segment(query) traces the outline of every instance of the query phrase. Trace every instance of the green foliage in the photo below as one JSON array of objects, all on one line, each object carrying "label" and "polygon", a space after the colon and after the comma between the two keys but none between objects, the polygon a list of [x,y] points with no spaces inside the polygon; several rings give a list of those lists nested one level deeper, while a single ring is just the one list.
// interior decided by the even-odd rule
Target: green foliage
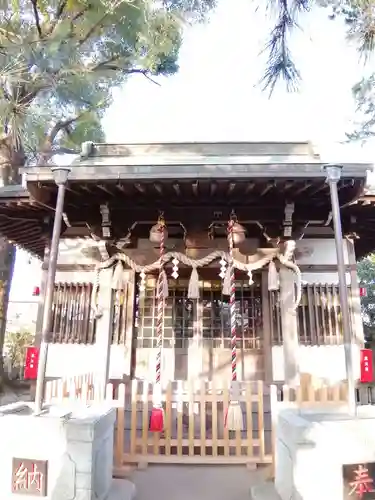
[{"label": "green foliage", "polygon": [[299,17],[317,7],[326,9],[330,20],[344,20],[347,30],[347,36],[349,41],[357,46],[361,57],[366,57],[374,52],[375,44],[375,0],[268,0],[269,9],[275,20],[268,43],[265,49],[268,53],[268,61],[264,77],[262,81],[264,88],[273,91],[276,84],[280,79],[285,80],[288,90],[298,90],[301,76],[293,60],[289,47],[290,34],[299,26]]},{"label": "green foliage", "polygon": [[365,141],[369,138],[375,135],[374,125],[375,127],[375,72],[369,76],[363,79],[353,87],[352,92],[357,106],[357,110],[360,118],[355,125],[354,130],[346,135],[349,141]]},{"label": "green foliage", "polygon": [[101,117],[111,102],[112,89],[124,83],[129,75],[137,73],[150,77],[174,74],[178,69],[177,60],[182,38],[182,31],[185,21],[201,21],[215,4],[214,0],[109,0],[0,0],[0,133],[12,139],[12,147],[17,150],[23,150],[35,160],[32,154],[42,149],[44,160],[61,147],[65,150],[86,140],[103,141]]},{"label": "green foliage", "polygon": [[9,358],[11,362],[11,366],[18,369],[23,367],[25,358],[26,352],[27,347],[33,345],[34,340],[34,336],[29,331],[25,330],[21,330],[16,332],[7,332],[5,339],[5,345]]},{"label": "green foliage", "polygon": [[[288,91],[298,90],[301,77],[300,73],[294,62],[289,47],[290,34],[299,27],[298,20],[301,14],[308,13],[314,6],[326,9],[328,16],[331,20],[344,21],[348,41],[358,49],[359,57],[366,61],[374,53],[375,45],[375,0],[268,0],[269,12],[275,19],[269,40],[265,49],[268,54],[268,60],[262,83],[264,89],[269,90],[271,95],[278,80],[285,80]],[[349,141],[359,140],[364,141],[375,135],[375,93],[374,89],[375,79],[375,73],[372,73],[353,87],[353,96],[357,105],[358,119],[353,128],[347,135]]]},{"label": "green foliage", "polygon": [[358,263],[357,269],[360,286],[366,287],[367,293],[365,297],[361,297],[362,316],[363,320],[365,335],[366,339],[375,339],[375,254],[371,254],[363,259]]},{"label": "green foliage", "polygon": [[261,83],[262,83],[264,90],[268,89],[272,95],[276,83],[281,79],[285,80],[288,90],[297,90],[300,79],[300,74],[293,60],[292,55],[289,49],[289,38],[292,31],[299,26],[298,21],[298,17],[301,13],[310,11],[312,0],[269,0],[267,17],[271,16],[275,18],[275,22],[265,49],[268,54],[268,58],[266,70]]},{"label": "green foliage", "polygon": [[[138,73],[148,78],[160,75],[170,75],[178,70],[177,60],[182,38],[184,23],[190,21],[202,21],[214,5],[215,0],[13,0],[0,0],[0,162],[2,167],[0,173],[4,184],[19,182],[18,169],[25,161],[47,163],[54,153],[77,152],[81,143],[87,140],[101,142],[104,138],[101,120],[104,111],[110,105],[113,88],[125,83],[129,75]],[[0,330],[0,390],[4,374],[2,358],[5,331],[3,326]],[[8,298],[4,293],[0,305],[5,309]]]}]

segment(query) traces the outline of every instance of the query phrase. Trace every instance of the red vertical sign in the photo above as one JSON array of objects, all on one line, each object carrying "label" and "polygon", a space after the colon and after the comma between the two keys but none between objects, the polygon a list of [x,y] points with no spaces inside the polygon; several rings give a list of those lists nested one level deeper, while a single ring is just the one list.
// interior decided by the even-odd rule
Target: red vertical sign
[{"label": "red vertical sign", "polygon": [[373,358],[371,349],[361,349],[360,356],[360,379],[361,383],[371,383],[373,380]]},{"label": "red vertical sign", "polygon": [[360,297],[367,297],[367,288],[365,287],[360,287],[359,289],[359,293]]},{"label": "red vertical sign", "polygon": [[24,372],[24,378],[27,379],[35,380],[37,377],[38,366],[39,356],[39,349],[35,347],[28,347],[26,351],[25,363]]}]

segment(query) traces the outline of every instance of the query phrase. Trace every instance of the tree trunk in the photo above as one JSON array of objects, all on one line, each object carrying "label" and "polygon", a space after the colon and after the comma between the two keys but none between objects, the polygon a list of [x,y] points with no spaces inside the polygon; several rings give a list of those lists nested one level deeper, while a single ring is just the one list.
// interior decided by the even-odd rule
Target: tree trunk
[{"label": "tree trunk", "polygon": [[[7,312],[16,253],[16,248],[8,242],[6,238],[0,236],[0,392],[3,390],[5,378],[4,362],[3,355],[7,318]],[[19,143],[14,144],[11,135],[6,135],[0,138],[0,148],[1,182],[2,186],[20,183],[19,167],[23,166],[25,162],[25,157],[23,149]]]},{"label": "tree trunk", "polygon": [[0,238],[0,392],[3,390],[5,375],[3,353],[4,344],[6,332],[7,317],[7,313],[11,284],[13,273],[16,253],[16,249],[13,245],[9,244],[5,238]]}]

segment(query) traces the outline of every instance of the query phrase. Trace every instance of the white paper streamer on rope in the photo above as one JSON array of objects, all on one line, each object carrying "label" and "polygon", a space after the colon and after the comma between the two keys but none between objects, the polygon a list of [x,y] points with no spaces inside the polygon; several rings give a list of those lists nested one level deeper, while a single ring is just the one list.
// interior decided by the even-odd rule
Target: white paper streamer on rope
[{"label": "white paper streamer on rope", "polygon": [[121,261],[117,261],[117,263],[114,268],[113,276],[112,277],[111,288],[114,290],[120,291],[125,290],[127,282],[126,281],[126,273],[124,269],[123,265]]},{"label": "white paper streamer on rope", "polygon": [[[174,258],[184,265],[192,268],[192,272],[189,284],[190,293],[189,298],[199,298],[199,283],[198,268],[207,266],[216,259],[220,259],[221,270],[220,275],[225,280],[227,273],[227,266],[223,264],[228,262],[228,254],[223,251],[215,251],[200,259],[191,259],[184,254],[179,252],[169,252],[164,255],[163,260],[163,265],[171,260],[174,266]],[[291,254],[291,246],[285,254],[281,254],[278,248],[273,249],[254,262],[246,264],[236,260],[233,263],[236,269],[246,272],[251,279],[251,272],[255,270],[260,269],[269,264],[277,257],[281,264],[290,269],[295,273],[297,278],[296,283],[297,293],[294,305],[294,310],[298,307],[302,294],[302,281],[300,269],[295,263],[290,260]],[[145,280],[147,274],[158,269],[159,261],[143,266],[139,265],[130,257],[124,253],[117,253],[97,265],[97,273],[101,270],[112,266],[119,261],[140,275],[140,291],[142,292],[145,288]],[[223,293],[226,291],[225,283],[223,283]]]},{"label": "white paper streamer on rope", "polygon": [[191,299],[199,299],[199,277],[196,266],[193,266],[189,282],[188,289],[188,298]]},{"label": "white paper streamer on rope", "polygon": [[268,290],[271,291],[275,291],[279,290],[279,284],[280,286],[279,279],[279,275],[276,268],[274,261],[269,262],[268,277]]}]

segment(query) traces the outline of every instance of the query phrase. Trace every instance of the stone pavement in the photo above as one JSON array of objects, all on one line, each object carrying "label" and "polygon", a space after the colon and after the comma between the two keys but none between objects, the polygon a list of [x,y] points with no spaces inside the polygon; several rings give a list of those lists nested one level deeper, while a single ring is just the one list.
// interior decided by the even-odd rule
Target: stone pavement
[{"label": "stone pavement", "polygon": [[30,401],[30,392],[26,387],[22,390],[15,391],[10,388],[6,388],[6,389],[5,393],[0,394],[0,406],[11,404],[20,401]]},{"label": "stone pavement", "polygon": [[245,466],[196,466],[184,465],[172,466],[168,465],[160,466],[154,466],[150,465],[147,469],[134,471],[130,479],[136,484],[136,500],[241,500],[250,499],[250,487],[262,481],[266,473],[264,470],[249,471]]}]

